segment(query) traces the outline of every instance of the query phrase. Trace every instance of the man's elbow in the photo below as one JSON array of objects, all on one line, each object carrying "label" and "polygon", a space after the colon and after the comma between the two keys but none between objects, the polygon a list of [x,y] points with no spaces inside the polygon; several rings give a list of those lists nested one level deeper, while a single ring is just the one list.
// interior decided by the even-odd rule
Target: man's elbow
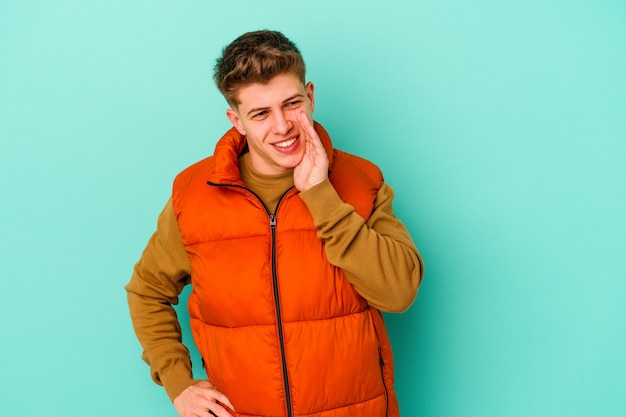
[{"label": "man's elbow", "polygon": [[407,311],[414,302],[417,296],[419,288],[421,284],[423,276],[423,264],[420,259],[416,266],[416,267],[406,285],[399,289],[388,301],[388,305],[386,311],[390,312],[401,313]]},{"label": "man's elbow", "polygon": [[408,310],[415,300],[417,295],[417,288],[413,291],[407,291],[400,294],[396,294],[389,302],[385,311],[395,313],[400,313],[404,312]]}]

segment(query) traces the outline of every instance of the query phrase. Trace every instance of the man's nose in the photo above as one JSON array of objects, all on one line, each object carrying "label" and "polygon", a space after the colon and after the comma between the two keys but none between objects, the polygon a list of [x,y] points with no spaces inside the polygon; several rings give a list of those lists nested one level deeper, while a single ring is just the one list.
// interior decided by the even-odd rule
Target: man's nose
[{"label": "man's nose", "polygon": [[275,117],[274,124],[274,129],[276,134],[281,134],[283,135],[288,133],[292,127],[293,123],[287,116],[284,111],[274,112]]}]

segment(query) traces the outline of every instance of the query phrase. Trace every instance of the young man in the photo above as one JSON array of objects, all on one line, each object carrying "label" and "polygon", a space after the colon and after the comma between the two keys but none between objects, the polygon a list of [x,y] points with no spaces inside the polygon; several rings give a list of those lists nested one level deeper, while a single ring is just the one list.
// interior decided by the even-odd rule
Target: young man
[{"label": "young man", "polygon": [[[172,195],[159,218],[157,231],[151,238],[126,288],[134,328],[144,350],[143,359],[150,365],[153,379],[164,386],[180,416],[366,416],[397,416],[399,412],[393,384],[393,357],[380,311],[404,311],[414,301],[423,273],[422,260],[404,225],[392,214],[393,193],[375,164],[333,148],[328,133],[312,119],[315,101],[313,83],[305,83],[305,66],[297,47],[279,32],[261,31],[244,34],[226,47],[216,66],[215,81],[231,107],[225,113],[234,126],[218,141],[213,155],[182,171],[174,181]],[[173,307],[183,287],[191,282],[193,288],[188,303],[193,336],[206,368],[208,380],[193,380],[188,350],[181,343],[180,327]]]}]

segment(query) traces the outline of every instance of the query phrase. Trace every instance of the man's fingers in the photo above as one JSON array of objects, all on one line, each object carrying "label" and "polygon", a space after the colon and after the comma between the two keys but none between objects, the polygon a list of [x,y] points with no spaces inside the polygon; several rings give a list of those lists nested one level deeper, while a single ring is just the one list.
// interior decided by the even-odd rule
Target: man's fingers
[{"label": "man's fingers", "polygon": [[297,119],[300,125],[304,132],[308,135],[308,139],[312,139],[315,137],[316,133],[312,123],[311,123],[306,114],[304,111],[299,111],[297,114]]},{"label": "man's fingers", "polygon": [[311,155],[313,157],[313,152],[320,152],[320,154],[325,153],[321,140],[317,134],[313,125],[309,119],[304,111],[299,111],[296,116],[301,128],[301,131],[305,134],[305,138],[307,154]]},{"label": "man's fingers", "polygon": [[224,400],[218,400],[217,403],[225,409],[229,414],[230,415],[235,415],[234,407],[233,406],[228,399],[224,395]]},{"label": "man's fingers", "polygon": [[208,401],[216,402],[229,408],[234,409],[234,407],[226,396],[215,388],[211,387],[212,388],[202,388],[202,394]]},{"label": "man's fingers", "polygon": [[234,416],[234,412],[223,406],[216,402],[214,402],[208,409],[210,413],[215,416],[220,417],[232,417]]},{"label": "man's fingers", "polygon": [[325,180],[328,175],[328,166],[329,162],[323,144],[312,123],[304,111],[299,111],[295,114],[300,130],[300,134],[303,141],[304,151],[303,157],[299,164],[294,168],[294,184],[299,191],[305,191]]},{"label": "man's fingers", "polygon": [[214,415],[218,417],[231,417],[235,415],[234,408],[228,398],[214,387],[209,381],[201,381],[186,388],[174,401],[175,408],[181,417],[205,417],[208,415]]},{"label": "man's fingers", "polygon": [[211,415],[219,417],[232,417],[235,415],[233,410],[226,406],[220,403],[215,400],[210,400],[203,398],[196,401],[189,411],[191,416],[199,416],[206,417],[207,415]]},{"label": "man's fingers", "polygon": [[227,397],[215,388],[202,388],[202,396],[204,400],[202,407],[211,411],[219,417],[230,417],[234,415],[234,408],[232,404]]}]

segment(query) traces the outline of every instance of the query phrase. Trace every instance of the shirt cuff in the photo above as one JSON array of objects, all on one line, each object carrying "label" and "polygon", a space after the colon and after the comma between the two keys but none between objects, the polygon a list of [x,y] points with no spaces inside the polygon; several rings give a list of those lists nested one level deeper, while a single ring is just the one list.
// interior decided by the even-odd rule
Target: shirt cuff
[{"label": "shirt cuff", "polygon": [[168,396],[172,402],[188,387],[197,383],[200,380],[195,380],[191,375],[191,370],[189,369],[185,371],[179,366],[174,366],[159,373],[159,377],[160,381],[164,388]]},{"label": "shirt cuff", "polygon": [[299,193],[300,197],[310,211],[316,225],[319,225],[320,221],[334,216],[344,205],[344,203],[339,196],[328,178],[322,182],[307,190]]}]

